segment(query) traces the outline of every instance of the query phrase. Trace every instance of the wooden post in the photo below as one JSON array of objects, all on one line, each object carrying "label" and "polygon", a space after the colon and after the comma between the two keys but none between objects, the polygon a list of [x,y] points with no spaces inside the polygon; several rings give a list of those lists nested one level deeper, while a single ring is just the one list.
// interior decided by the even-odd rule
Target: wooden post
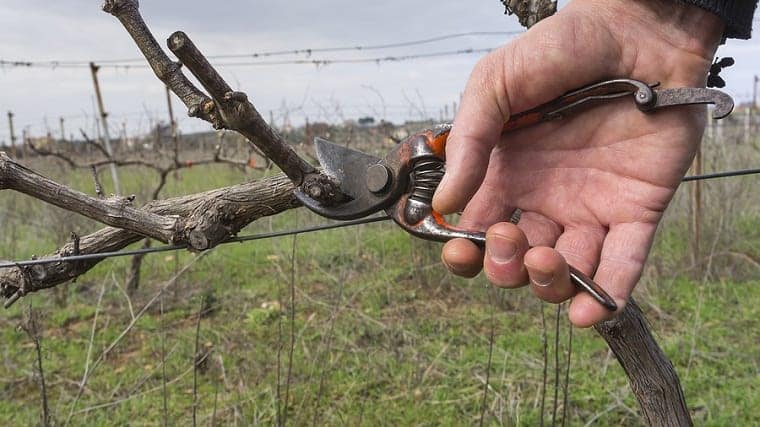
[{"label": "wooden post", "polygon": [[[692,262],[695,266],[700,258],[701,224],[701,181],[692,182],[691,193],[692,202],[691,217],[692,245]],[[707,140],[703,137],[703,141],[698,145],[695,157],[692,166],[692,174],[699,175],[702,173],[702,146]],[[708,112],[708,122],[710,126],[708,134],[712,138],[712,125],[713,121]]]},{"label": "wooden post", "polygon": [[59,119],[60,128],[61,142],[65,142],[66,141],[65,132],[64,121],[64,117],[61,116]]},{"label": "wooden post", "polygon": [[752,111],[753,109],[750,105],[750,108],[746,109],[745,113],[744,122],[744,136],[743,140],[745,144],[750,143],[751,131],[751,125]]},{"label": "wooden post", "polygon": [[122,129],[121,130],[121,146],[124,148],[129,148],[128,143],[128,138],[126,126],[126,118],[121,124]]},{"label": "wooden post", "polygon": [[758,85],[760,82],[760,76],[756,75],[754,77],[753,92],[753,96],[752,103],[750,107],[750,111],[751,131],[753,135],[757,133],[758,127],[757,111],[758,105],[757,103]]},{"label": "wooden post", "polygon": [[31,137],[29,134],[29,132],[28,128],[22,128],[22,133],[21,150],[19,154],[19,157],[24,158],[26,158],[26,151],[27,145],[30,141]]},{"label": "wooden post", "polygon": [[14,130],[13,118],[14,114],[13,115],[12,111],[8,111],[7,116],[8,114],[9,128],[11,147],[11,155],[14,159],[16,156],[16,136]]},{"label": "wooden post", "polygon": [[[111,143],[107,121],[107,114],[104,109],[103,102],[99,85],[97,74],[99,67],[92,62],[90,62],[90,68],[94,86],[102,127],[104,147],[111,158],[113,157],[113,151],[111,147]],[[110,170],[113,182],[115,195],[121,194],[120,182],[119,179],[117,169],[114,163],[110,163]]]},{"label": "wooden post", "polygon": [[311,127],[308,116],[305,117],[304,134],[304,138],[303,143],[307,145],[313,143],[312,127]]},{"label": "wooden post", "polygon": [[168,110],[171,135],[174,147],[174,157],[176,162],[180,161],[179,160],[179,140],[177,128],[177,124],[174,116],[172,103],[171,98],[171,92],[168,86],[165,86],[166,90],[166,95]]}]

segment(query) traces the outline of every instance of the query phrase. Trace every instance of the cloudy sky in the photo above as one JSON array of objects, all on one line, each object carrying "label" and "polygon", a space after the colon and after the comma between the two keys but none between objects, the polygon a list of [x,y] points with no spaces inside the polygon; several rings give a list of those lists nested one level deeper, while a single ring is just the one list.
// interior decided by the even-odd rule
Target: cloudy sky
[{"label": "cloudy sky", "polygon": [[[190,0],[141,0],[141,12],[161,44],[174,30],[184,30],[207,55],[247,54],[270,51],[376,45],[424,39],[449,34],[476,32],[499,32],[503,34],[475,35],[392,49],[332,52],[258,58],[213,59],[213,63],[318,59],[351,59],[424,54],[496,47],[513,36],[505,33],[520,30],[515,18],[502,15],[503,8],[497,0],[462,1],[398,0],[359,2],[353,0],[291,1],[229,0],[221,2]],[[18,135],[24,127],[33,135],[42,135],[48,129],[57,134],[61,115],[65,118],[66,134],[77,133],[80,127],[94,134],[94,108],[92,80],[86,62],[116,60],[131,67],[105,67],[99,72],[105,102],[115,133],[124,125],[131,132],[147,130],[155,120],[167,120],[164,88],[142,61],[126,62],[139,57],[139,51],[116,19],[100,11],[100,0],[43,1],[39,0],[0,0],[0,59],[7,61],[79,61],[83,67],[73,68],[40,64],[37,68],[0,66],[0,142],[9,140],[6,111],[13,110]],[[219,70],[233,87],[247,92],[264,117],[271,113],[280,124],[287,116],[295,124],[308,120],[338,121],[367,115],[397,121],[407,118],[438,117],[446,106],[457,100],[470,71],[482,52],[395,62],[315,65],[309,64],[219,66]],[[738,64],[722,73],[729,83],[728,90],[740,103],[751,99],[753,74],[760,74],[760,36],[751,41],[731,41],[719,51],[719,56],[735,56]],[[173,101],[184,133],[210,128],[204,122],[185,117],[178,99]]]}]

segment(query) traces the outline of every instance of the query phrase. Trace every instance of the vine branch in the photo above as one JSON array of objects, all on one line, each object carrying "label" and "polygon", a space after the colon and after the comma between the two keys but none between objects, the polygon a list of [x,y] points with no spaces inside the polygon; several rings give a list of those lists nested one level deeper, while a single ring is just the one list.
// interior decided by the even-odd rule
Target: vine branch
[{"label": "vine branch", "polygon": [[[180,59],[181,63],[172,62],[160,47],[139,13],[139,4],[137,0],[106,0],[103,10],[119,20],[138,46],[158,78],[186,104],[190,116],[200,118],[212,124],[214,128],[234,130],[244,136],[278,166],[290,178],[292,182],[312,198],[327,204],[342,202],[345,198],[336,182],[302,159],[282,137],[264,121],[245,93],[233,91],[226,82],[207,60],[185,33],[178,31],[171,35],[167,41],[170,50]],[[181,64],[185,65],[211,96],[205,94],[191,83],[181,71]]]},{"label": "vine branch", "polygon": [[[293,195],[293,185],[284,175],[280,174],[269,178],[199,193],[150,202],[141,209],[142,213],[167,217],[174,216],[183,218],[186,225],[188,245],[199,250],[211,249],[250,223],[264,216],[275,215],[289,209],[299,207],[300,203]],[[85,273],[102,260],[67,262],[65,257],[74,253],[74,243],[70,242],[46,257],[60,257],[62,262],[24,267],[18,267],[0,270],[0,296],[11,299],[15,294],[23,295],[63,284]],[[144,236],[133,231],[111,227],[107,227],[88,235],[80,236],[78,243],[78,254],[91,254],[119,250],[139,240]]]}]

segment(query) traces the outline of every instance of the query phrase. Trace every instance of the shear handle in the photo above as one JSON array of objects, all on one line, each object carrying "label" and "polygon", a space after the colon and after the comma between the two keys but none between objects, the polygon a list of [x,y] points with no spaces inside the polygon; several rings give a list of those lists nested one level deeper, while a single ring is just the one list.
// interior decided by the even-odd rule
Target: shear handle
[{"label": "shear handle", "polygon": [[[465,238],[475,243],[483,249],[487,238],[484,233],[465,230],[448,223],[442,215],[434,210],[431,204],[435,186],[419,189],[423,185],[421,181],[433,173],[442,174],[446,141],[450,130],[449,126],[435,131],[428,131],[422,134],[425,138],[417,136],[407,139],[403,144],[410,144],[406,153],[413,153],[407,161],[411,167],[413,176],[410,183],[411,187],[408,192],[402,195],[396,203],[386,208],[386,213],[400,226],[413,235],[428,240],[443,242],[456,238]],[[597,302],[610,311],[617,311],[617,303],[597,284],[589,277],[570,265],[570,281],[580,289],[590,294]],[[415,171],[418,165],[424,165],[428,167],[436,164],[441,167],[437,169],[425,169],[421,177],[415,177]]]},{"label": "shear handle", "polygon": [[512,131],[543,122],[557,119],[604,102],[628,96],[633,94],[637,106],[643,111],[649,111],[654,106],[656,99],[656,92],[652,89],[660,84],[658,83],[649,85],[640,81],[631,79],[614,79],[597,83],[571,91],[551,101],[529,110],[512,115],[505,123],[503,131]]}]

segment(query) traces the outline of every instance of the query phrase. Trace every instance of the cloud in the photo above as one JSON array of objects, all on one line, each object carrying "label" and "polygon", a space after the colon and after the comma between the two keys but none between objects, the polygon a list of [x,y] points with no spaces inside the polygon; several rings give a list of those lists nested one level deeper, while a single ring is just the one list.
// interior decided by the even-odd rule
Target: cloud
[{"label": "cloud", "polygon": [[[497,0],[438,2],[426,0],[392,0],[381,2],[358,2],[351,0],[293,1],[229,0],[215,3],[197,0],[143,0],[141,12],[161,44],[174,30],[185,30],[206,55],[342,46],[368,45],[426,38],[451,33],[474,31],[507,31],[520,29],[514,18],[503,16],[503,8]],[[295,119],[329,119],[327,105],[343,104],[344,115],[353,117],[383,110],[382,102],[389,119],[400,121],[423,103],[431,115],[438,117],[438,110],[458,100],[470,71],[480,55],[475,54],[396,63],[366,64],[295,65],[218,68],[234,87],[247,92],[266,117],[270,110],[279,115],[284,105],[297,109],[290,115]],[[115,18],[102,12],[98,1],[86,0],[49,1],[37,0],[4,0],[0,5],[0,59],[41,60],[96,60],[140,57],[135,45]],[[28,127],[33,132],[44,132],[47,124],[56,123],[59,116],[72,117],[68,128],[74,132],[78,126],[94,126],[91,77],[88,69],[0,68],[0,112],[14,110],[18,128]],[[162,85],[147,68],[116,70],[103,68],[100,74],[106,106],[114,121],[126,121],[131,131],[148,125],[148,116],[157,121],[167,114]],[[507,36],[462,38],[394,50],[313,54],[310,58],[346,58],[412,54],[469,48],[484,48],[503,44]],[[718,52],[721,56],[735,54],[738,65],[724,72],[731,94],[751,93],[750,81],[760,62],[758,41],[730,42]],[[197,120],[182,120],[183,131],[209,129],[209,125]],[[0,120],[0,141],[7,139],[7,126]]]},{"label": "cloud", "polygon": [[[503,16],[499,2],[483,3],[476,8],[465,2],[441,2],[437,4],[419,0],[375,2],[336,0],[316,2],[275,2],[234,0],[214,3],[189,1],[142,1],[141,11],[160,43],[174,30],[185,30],[206,54],[248,53],[257,51],[374,44],[422,38],[460,31],[517,29],[517,23]],[[301,114],[326,114],[318,105],[325,99],[355,105],[360,98],[364,104],[380,101],[361,87],[369,84],[381,91],[389,104],[404,104],[404,92],[419,91],[430,106],[455,101],[478,55],[394,64],[331,65],[322,67],[300,65],[263,67],[219,68],[232,84],[249,93],[263,112],[301,103],[305,96],[309,98]],[[38,60],[95,60],[139,57],[139,52],[119,23],[101,11],[98,2],[79,0],[56,2],[37,0],[9,0],[0,5],[0,37],[3,59]],[[0,71],[0,108],[16,112],[17,128],[27,127],[34,132],[45,132],[45,116],[49,124],[59,116],[74,116],[92,112],[92,90],[89,69],[36,69],[10,68]],[[115,120],[132,116],[141,111],[166,111],[162,85],[147,69],[115,70],[102,68],[100,75],[106,106]],[[392,55],[499,45],[503,37],[473,37],[391,51],[355,52],[329,55],[337,58],[361,55]],[[364,105],[364,110],[372,110],[374,106]],[[0,126],[0,140],[5,137]],[[199,122],[197,128],[208,128]]]}]

